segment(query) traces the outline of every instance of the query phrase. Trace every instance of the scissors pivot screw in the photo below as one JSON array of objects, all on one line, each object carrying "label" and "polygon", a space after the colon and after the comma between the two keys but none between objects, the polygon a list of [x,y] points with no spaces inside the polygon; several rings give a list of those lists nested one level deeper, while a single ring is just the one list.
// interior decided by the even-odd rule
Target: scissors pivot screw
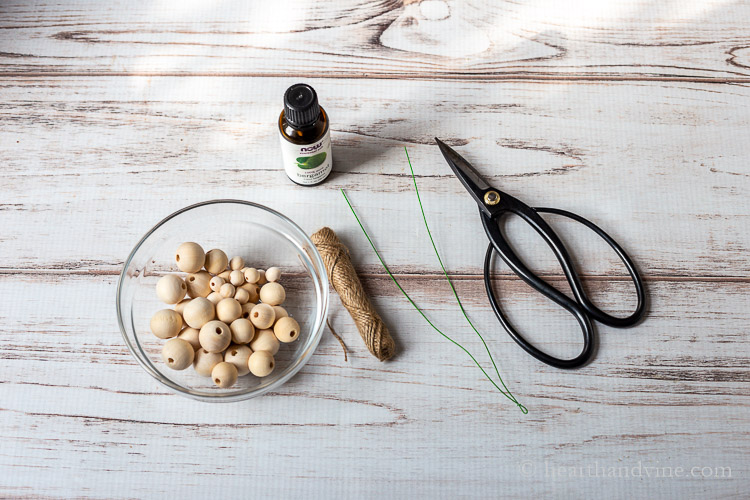
[{"label": "scissors pivot screw", "polygon": [[500,201],[500,196],[498,192],[494,191],[488,191],[484,196],[484,200],[485,204],[492,206],[498,204]]}]

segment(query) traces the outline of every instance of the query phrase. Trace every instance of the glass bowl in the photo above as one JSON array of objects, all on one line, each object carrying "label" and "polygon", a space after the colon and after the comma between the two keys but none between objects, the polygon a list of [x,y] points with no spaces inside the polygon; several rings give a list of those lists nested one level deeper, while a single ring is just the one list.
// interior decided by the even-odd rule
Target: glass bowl
[{"label": "glass bowl", "polygon": [[[226,402],[245,400],[278,388],[296,374],[310,358],[320,340],[328,312],[329,290],[327,275],[321,256],[307,235],[293,222],[281,214],[259,204],[237,200],[214,200],[190,206],[172,214],[153,227],[138,243],[129,255],[119,279],[117,291],[117,312],[119,325],[126,344],[143,369],[166,387],[182,395],[203,401]],[[224,250],[228,257],[239,256],[245,258],[246,266],[262,269],[277,265],[283,272],[280,282],[288,293],[283,306],[300,324],[300,337],[294,342],[281,345],[276,357],[276,367],[268,377],[258,378],[250,374],[240,377],[234,386],[224,389],[215,386],[211,378],[198,375],[191,367],[181,371],[169,369],[161,359],[161,349],[166,341],[158,338],[150,330],[150,318],[157,310],[174,307],[160,302],[155,290],[157,280],[165,274],[174,273],[184,276],[177,268],[174,258],[177,247],[184,241],[193,241],[201,245],[205,251],[215,248]]]}]

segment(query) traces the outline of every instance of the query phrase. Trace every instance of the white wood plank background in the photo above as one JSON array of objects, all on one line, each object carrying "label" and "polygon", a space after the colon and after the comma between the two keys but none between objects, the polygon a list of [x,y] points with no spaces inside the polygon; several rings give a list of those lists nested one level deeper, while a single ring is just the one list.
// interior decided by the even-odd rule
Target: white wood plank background
[{"label": "white wood plank background", "polygon": [[[736,0],[653,2],[492,2],[440,0],[363,2],[285,0],[274,2],[3,2],[0,6],[0,304],[0,497],[185,497],[436,498],[517,496],[744,497],[750,487],[750,362],[749,317],[750,117],[750,5]],[[376,304],[393,331],[400,353],[386,364],[370,357],[335,296],[331,316],[351,351],[348,364],[328,334],[303,372],[277,392],[245,403],[209,406],[169,394],[139,368],[122,343],[114,314],[114,286],[124,258],[141,235],[166,214],[193,202],[220,197],[251,199],[284,212],[309,232],[329,224],[344,238]],[[600,342],[595,362],[575,372],[556,371],[527,357],[497,325],[483,293],[481,266],[486,240],[472,203],[431,144],[435,135],[453,144],[501,188],[535,205],[558,206],[586,215],[609,231],[635,257],[649,285],[650,309],[646,322],[625,332],[598,326]],[[497,394],[463,355],[426,326],[383,274],[338,191],[345,187],[390,265],[427,313],[477,354],[481,348],[453,305],[420,221],[402,147],[408,146],[438,246],[472,317],[486,335],[508,385],[530,411],[526,416]],[[332,118],[336,170],[325,184],[312,189],[296,187],[280,171],[274,124],[284,88],[300,79],[313,83]],[[496,269],[504,305],[532,339],[561,356],[574,354],[579,336],[572,321],[503,269]],[[599,241],[573,225],[553,220],[578,257],[592,295],[608,310],[624,314],[634,303],[623,269]],[[533,268],[559,284],[561,277],[553,258],[521,224],[510,225]],[[605,477],[613,467],[641,477]]]}]

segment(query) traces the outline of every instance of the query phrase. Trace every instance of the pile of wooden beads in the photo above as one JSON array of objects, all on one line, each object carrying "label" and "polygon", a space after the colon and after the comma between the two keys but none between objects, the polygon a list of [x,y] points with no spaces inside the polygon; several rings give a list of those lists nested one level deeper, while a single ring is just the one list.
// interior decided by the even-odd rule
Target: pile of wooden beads
[{"label": "pile of wooden beads", "polygon": [[162,359],[169,368],[181,371],[192,365],[199,375],[210,377],[217,386],[224,388],[232,386],[239,377],[251,373],[258,377],[268,376],[275,367],[274,356],[282,343],[295,342],[300,335],[300,326],[282,306],[286,298],[286,290],[278,282],[282,271],[276,266],[266,270],[246,267],[243,258],[236,256],[230,260],[222,250],[216,249],[206,252],[195,242],[185,242],[178,247],[175,258],[179,270],[188,274],[184,279],[176,274],[165,275],[157,281],[156,292],[159,299],[168,304],[174,304],[174,309],[162,309],[154,314],[150,323],[151,330],[159,339],[169,339],[162,348]]}]

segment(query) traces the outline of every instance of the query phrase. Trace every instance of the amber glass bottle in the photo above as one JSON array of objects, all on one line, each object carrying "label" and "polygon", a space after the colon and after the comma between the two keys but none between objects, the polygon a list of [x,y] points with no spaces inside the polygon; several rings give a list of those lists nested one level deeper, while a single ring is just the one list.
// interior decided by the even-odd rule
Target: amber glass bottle
[{"label": "amber glass bottle", "polygon": [[300,185],[311,186],[319,184],[327,178],[332,169],[331,143],[328,117],[323,108],[319,106],[316,92],[310,85],[299,83],[288,88],[284,96],[284,109],[281,113],[278,122],[284,168],[287,175],[292,181]]}]

